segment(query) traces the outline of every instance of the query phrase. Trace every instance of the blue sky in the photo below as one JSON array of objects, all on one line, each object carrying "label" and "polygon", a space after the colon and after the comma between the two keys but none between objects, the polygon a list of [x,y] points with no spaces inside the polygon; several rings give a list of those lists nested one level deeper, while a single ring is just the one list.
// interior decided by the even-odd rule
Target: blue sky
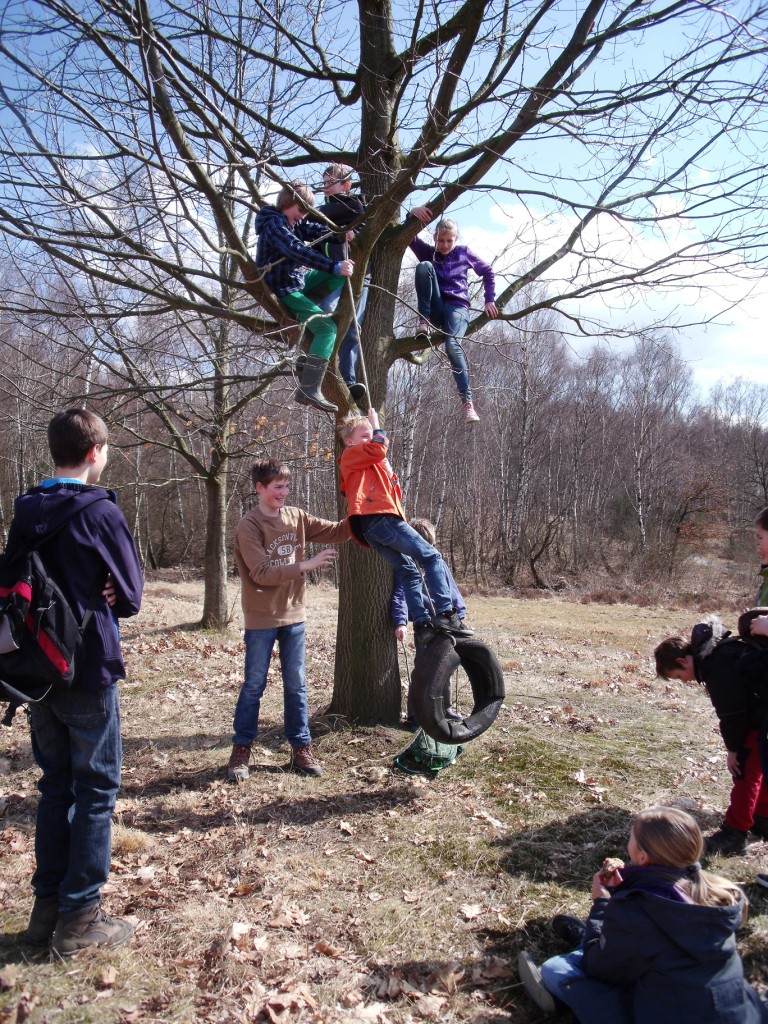
[{"label": "blue sky", "polygon": [[[565,306],[571,311],[598,318],[620,330],[634,325],[641,326],[660,320],[666,321],[682,356],[689,364],[701,396],[705,397],[715,383],[742,377],[768,386],[768,281],[764,274],[745,271],[745,278],[726,273],[713,277],[708,287],[670,290],[658,287],[632,298],[628,291],[623,297],[593,298]],[[462,240],[483,257],[494,262],[503,284],[503,252],[510,233],[498,211],[481,213],[479,206],[456,213]],[[562,323],[574,354],[584,353],[592,343],[575,337],[567,322]],[[631,342],[614,337],[608,343],[619,351]]]}]

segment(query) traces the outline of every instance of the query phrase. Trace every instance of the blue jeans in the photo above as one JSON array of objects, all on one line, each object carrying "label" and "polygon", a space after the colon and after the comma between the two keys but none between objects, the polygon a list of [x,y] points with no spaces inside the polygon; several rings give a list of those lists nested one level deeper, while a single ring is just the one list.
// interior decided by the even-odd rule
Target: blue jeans
[{"label": "blue jeans", "polygon": [[445,336],[445,350],[452,368],[457,389],[463,402],[472,401],[472,393],[469,382],[468,366],[461,342],[466,332],[469,321],[469,311],[467,307],[444,302],[439,286],[434,266],[431,262],[421,262],[415,269],[415,285],[418,311],[420,316],[442,330]]},{"label": "blue jeans", "polygon": [[120,783],[122,751],[118,686],[113,685],[97,691],[74,690],[54,692],[42,703],[31,705],[31,737],[34,757],[43,774],[38,784],[40,799],[37,812],[35,840],[36,869],[31,880],[36,898],[58,895],[60,913],[66,913],[86,908],[99,901],[101,889],[109,876],[111,851],[111,820]]},{"label": "blue jeans", "polygon": [[608,984],[589,977],[583,971],[583,950],[579,948],[571,953],[549,959],[540,967],[542,981],[547,990],[571,1009],[580,1024],[632,1024],[634,1017],[632,1010],[631,989],[625,986]]},{"label": "blue jeans", "polygon": [[233,744],[252,744],[257,737],[260,703],[267,684],[267,676],[275,641],[278,645],[283,684],[284,704],[284,735],[295,750],[311,743],[305,676],[305,622],[283,626],[261,630],[245,629],[244,634],[246,650],[244,680],[236,706],[233,725]]},{"label": "blue jeans", "polygon": [[[356,375],[359,352],[359,334],[357,328],[362,326],[367,305],[370,278],[366,278],[358,302],[356,313],[356,323],[354,318],[341,343],[338,354],[339,371],[347,386],[356,383]],[[341,294],[337,291],[328,295],[318,304],[323,311],[327,313],[333,312],[336,308]]]},{"label": "blue jeans", "polygon": [[[402,519],[392,514],[377,514],[361,517],[361,532],[364,539],[376,553],[382,557],[398,571],[404,590],[409,616],[415,623],[427,621],[437,614],[452,611],[452,598],[440,553]],[[434,605],[434,609],[427,609],[422,592],[422,580],[419,565],[424,571],[424,583]]]}]

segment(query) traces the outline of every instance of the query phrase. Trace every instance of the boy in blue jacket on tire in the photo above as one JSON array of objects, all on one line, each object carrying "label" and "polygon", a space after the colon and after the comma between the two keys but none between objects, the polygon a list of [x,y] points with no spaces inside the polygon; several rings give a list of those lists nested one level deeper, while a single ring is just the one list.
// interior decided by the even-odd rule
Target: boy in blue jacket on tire
[{"label": "boy in blue jacket on tire", "polygon": [[[397,641],[402,642],[405,638],[409,614],[403,583],[398,570],[396,568],[390,606],[390,612],[394,628],[394,634]],[[469,630],[465,622],[467,609],[465,603],[447,563],[441,558],[442,565],[449,588],[452,604],[452,609],[461,624]],[[433,522],[424,518],[412,518],[408,524],[429,544],[436,548],[436,532]],[[407,701],[407,726],[418,728],[414,712],[411,686],[409,685]],[[422,594],[427,608],[432,604],[431,597],[423,578],[422,583]]]},{"label": "boy in blue jacket on tire", "polygon": [[80,622],[89,606],[94,608],[83,632],[82,658],[71,689],[53,688],[45,699],[29,706],[32,750],[41,772],[35,838],[36,867],[32,879],[35,901],[24,938],[30,945],[50,947],[63,958],[92,946],[118,947],[130,939],[133,929],[129,922],[103,914],[100,893],[110,873],[111,819],[120,782],[122,756],[118,680],[125,677],[116,619],[138,613],[143,589],[143,577],[134,540],[112,492],[97,486],[107,461],[108,435],[104,421],[88,409],[70,408],[52,418],[47,435],[55,474],[17,499],[5,552],[37,542],[48,574],[57,583]]}]

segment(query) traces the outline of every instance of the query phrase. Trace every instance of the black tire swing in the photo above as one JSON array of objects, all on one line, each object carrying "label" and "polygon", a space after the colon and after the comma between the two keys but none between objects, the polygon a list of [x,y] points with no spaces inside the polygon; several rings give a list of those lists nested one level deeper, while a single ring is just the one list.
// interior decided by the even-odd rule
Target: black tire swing
[{"label": "black tire swing", "polygon": [[[454,639],[444,634],[439,634],[425,646],[417,645],[414,669],[411,678],[411,689],[414,713],[419,724],[427,735],[439,742],[454,744],[462,744],[482,734],[495,720],[505,696],[503,672],[497,658],[487,645],[477,638]],[[463,719],[447,717],[451,702],[451,679],[454,672],[460,666],[469,678],[474,703],[471,714]]]}]

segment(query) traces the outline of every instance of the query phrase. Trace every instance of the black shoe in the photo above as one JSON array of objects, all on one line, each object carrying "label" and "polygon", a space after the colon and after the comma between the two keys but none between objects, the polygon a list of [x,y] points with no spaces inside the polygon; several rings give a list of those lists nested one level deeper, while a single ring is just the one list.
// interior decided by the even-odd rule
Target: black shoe
[{"label": "black shoe", "polygon": [[724,824],[715,832],[705,840],[705,854],[710,855],[718,854],[722,856],[739,855],[745,855],[748,848],[747,833]]},{"label": "black shoe", "polygon": [[758,874],[755,879],[755,883],[760,886],[768,889],[768,874]]},{"label": "black shoe", "polygon": [[352,382],[348,387],[351,395],[356,404],[360,406],[362,402],[366,401],[368,394],[367,389],[364,384],[357,382]]},{"label": "black shoe", "polygon": [[764,840],[768,840],[768,817],[756,816],[752,826],[750,832]]},{"label": "black shoe", "polygon": [[416,644],[424,646],[428,644],[435,638],[436,632],[429,620],[424,622],[414,623],[414,637]]},{"label": "black shoe", "polygon": [[459,618],[456,612],[452,611],[438,614],[432,619],[432,624],[436,630],[458,637],[463,638],[471,637],[474,633],[472,629],[466,626]]},{"label": "black shoe", "polygon": [[581,945],[586,929],[584,921],[572,915],[559,914],[554,917],[551,922],[551,926],[556,935],[568,944],[569,948],[573,949]]}]

